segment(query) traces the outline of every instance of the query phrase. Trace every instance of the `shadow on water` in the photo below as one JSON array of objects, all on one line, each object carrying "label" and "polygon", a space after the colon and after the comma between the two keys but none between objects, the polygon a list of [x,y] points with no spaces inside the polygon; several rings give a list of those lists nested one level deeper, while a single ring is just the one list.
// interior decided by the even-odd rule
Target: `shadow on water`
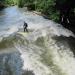
[{"label": "shadow on water", "polygon": [[23,61],[20,56],[21,54],[19,52],[16,52],[12,53],[8,53],[0,54],[0,75],[34,75],[33,71],[29,70],[24,70],[22,69],[23,65]]},{"label": "shadow on water", "polygon": [[34,71],[25,70],[25,72],[21,75],[36,75],[32,72]]},{"label": "shadow on water", "polygon": [[70,30],[75,34],[75,25],[75,20],[73,20],[74,22],[73,22],[70,24],[68,24],[64,25],[64,27]]},{"label": "shadow on water", "polygon": [[52,38],[57,41],[56,42],[59,46],[61,44],[65,46],[63,47],[67,46],[65,47],[69,47],[72,52],[73,52],[73,53],[75,57],[75,38],[71,37],[67,37],[63,36],[57,37],[57,36]]},{"label": "shadow on water", "polygon": [[23,63],[22,59],[20,57],[20,53],[16,52],[12,53],[8,53],[0,54],[0,75],[16,75],[14,74],[18,75],[19,72],[19,75],[21,74]]}]

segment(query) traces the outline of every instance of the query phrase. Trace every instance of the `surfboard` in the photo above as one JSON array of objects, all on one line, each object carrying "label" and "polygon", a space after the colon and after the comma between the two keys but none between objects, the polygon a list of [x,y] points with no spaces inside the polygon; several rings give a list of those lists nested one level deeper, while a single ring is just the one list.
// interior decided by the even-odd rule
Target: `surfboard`
[{"label": "surfboard", "polygon": [[16,32],[19,34],[25,37],[30,33],[27,32]]}]

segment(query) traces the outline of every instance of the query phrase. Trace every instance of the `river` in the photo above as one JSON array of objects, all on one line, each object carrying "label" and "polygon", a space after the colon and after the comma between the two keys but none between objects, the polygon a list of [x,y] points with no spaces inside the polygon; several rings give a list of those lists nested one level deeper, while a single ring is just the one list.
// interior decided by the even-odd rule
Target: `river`
[{"label": "river", "polygon": [[[0,11],[0,75],[75,75],[75,36],[72,32],[65,28],[61,25],[54,22],[50,20],[46,19],[43,18],[43,17],[36,14],[32,12],[27,11],[27,9],[25,8],[19,8],[16,6],[11,6],[13,7],[8,7]],[[19,32],[23,32],[23,27],[24,21],[28,23],[28,29],[29,33],[25,36],[24,34],[24,36],[18,33]]]}]

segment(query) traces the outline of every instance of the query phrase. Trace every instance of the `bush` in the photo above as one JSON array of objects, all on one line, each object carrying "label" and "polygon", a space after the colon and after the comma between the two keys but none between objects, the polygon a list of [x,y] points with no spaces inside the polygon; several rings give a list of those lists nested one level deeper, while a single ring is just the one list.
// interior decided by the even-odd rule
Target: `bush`
[{"label": "bush", "polygon": [[28,10],[35,10],[35,4],[30,4],[28,5],[27,6]]},{"label": "bush", "polygon": [[26,8],[27,6],[29,10],[34,10],[39,11],[43,14],[44,14],[50,18],[51,19],[55,21],[57,21],[59,18],[59,13],[60,12],[56,11],[55,6],[55,0],[5,0],[5,2],[7,5],[16,4],[20,7],[26,6]]},{"label": "bush", "polygon": [[19,7],[23,7],[24,5],[24,0],[18,0],[17,3],[17,4]]},{"label": "bush", "polygon": [[43,0],[38,0],[38,1],[36,5],[36,10],[41,12],[47,16],[51,19],[55,21],[58,21],[59,19],[59,13],[60,12],[56,11],[55,4],[55,0],[45,0],[41,1]]}]

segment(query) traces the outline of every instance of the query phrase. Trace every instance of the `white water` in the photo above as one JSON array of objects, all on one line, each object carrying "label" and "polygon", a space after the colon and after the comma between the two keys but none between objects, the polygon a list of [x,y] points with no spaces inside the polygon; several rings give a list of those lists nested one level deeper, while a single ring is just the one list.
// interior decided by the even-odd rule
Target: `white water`
[{"label": "white water", "polygon": [[[35,74],[36,75],[74,75],[75,73],[75,65],[74,67],[75,63],[75,60],[73,56],[73,53],[72,53],[68,44],[68,43],[65,42],[65,44],[63,40],[62,44],[61,42],[59,46],[57,43],[59,42],[55,42],[57,41],[52,39],[53,35],[52,34],[54,33],[50,34],[52,33],[47,31],[50,31],[49,26],[46,31],[45,29],[47,28],[43,29],[45,30],[41,29],[41,30],[34,33],[30,35],[26,38],[29,42],[28,45],[25,40],[25,44],[24,46],[20,46],[22,45],[18,42],[19,45],[16,45],[18,50],[19,50],[21,54],[21,58],[22,58],[24,62],[23,69],[26,70],[24,69],[32,70]],[[43,39],[43,42],[40,40]],[[43,31],[45,32],[42,32]]]},{"label": "white water", "polygon": [[[13,50],[12,48],[7,48],[3,49],[7,51],[7,52],[4,51],[4,52],[0,54],[1,58],[0,58],[1,60],[0,65],[1,63],[0,68],[0,75],[22,75],[23,72],[28,70],[28,73],[30,72],[29,71],[33,71],[34,74],[31,74],[31,73],[27,75],[32,75],[36,74],[34,75],[74,75],[75,73],[75,60],[74,55],[71,48],[69,43],[70,41],[69,39],[67,43],[66,36],[67,38],[71,36],[75,37],[73,33],[70,31],[62,27],[61,25],[57,24],[50,20],[45,19],[42,17],[31,12],[26,11],[24,12],[20,12],[21,14],[21,16],[19,17],[17,21],[18,21],[15,25],[11,26],[11,27],[8,31],[10,32],[6,33],[7,35],[12,34],[17,31],[18,31],[18,28],[23,28],[23,23],[20,23],[18,22],[25,21],[27,22],[29,27],[27,28],[34,31],[32,32],[25,37],[21,36],[17,36],[17,33],[16,35],[16,39],[18,40],[14,41],[13,39],[14,46]],[[9,52],[9,49],[10,49],[11,52]],[[15,47],[16,49],[14,52]],[[1,39],[2,41],[2,38]]]}]

